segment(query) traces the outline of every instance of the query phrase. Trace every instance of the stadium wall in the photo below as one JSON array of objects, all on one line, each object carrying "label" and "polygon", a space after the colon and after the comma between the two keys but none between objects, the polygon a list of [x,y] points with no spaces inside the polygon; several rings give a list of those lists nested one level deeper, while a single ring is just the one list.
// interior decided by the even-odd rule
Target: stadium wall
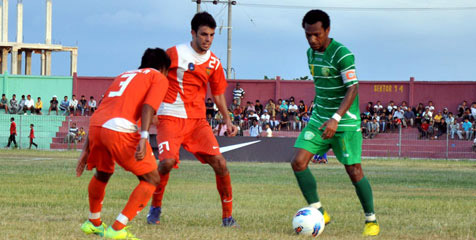
[{"label": "stadium wall", "polygon": [[[450,111],[456,111],[457,106],[465,99],[470,103],[476,100],[476,81],[453,81],[449,82],[439,81],[417,81],[413,78],[407,81],[359,81],[360,106],[363,111],[368,101],[375,102],[379,99],[385,106],[392,100],[399,104],[403,101],[407,101],[412,107],[421,102],[426,105],[430,99],[438,109],[448,107]],[[225,93],[228,103],[232,102],[232,92],[236,84],[239,83],[246,93],[242,102],[244,105],[248,101],[255,102],[258,98],[264,105],[270,99],[287,99],[293,95],[297,101],[302,99],[307,105],[313,100],[314,94],[314,85],[312,81],[306,80],[282,80],[278,76],[276,80],[248,80],[228,79],[228,87]],[[84,95],[88,97],[93,96],[98,100],[115,78],[109,77],[79,77],[74,74],[73,79],[74,86],[73,91],[77,96]]]},{"label": "stadium wall", "polygon": [[43,104],[43,111],[48,110],[50,101],[53,95],[57,96],[59,101],[61,101],[65,95],[71,98],[73,90],[73,78],[69,76],[43,76],[21,75],[11,75],[7,74],[0,74],[0,89],[2,94],[5,94],[10,101],[12,95],[16,94],[18,102],[21,98],[21,95],[26,95],[30,94],[35,102],[37,101],[37,97],[41,97]]}]

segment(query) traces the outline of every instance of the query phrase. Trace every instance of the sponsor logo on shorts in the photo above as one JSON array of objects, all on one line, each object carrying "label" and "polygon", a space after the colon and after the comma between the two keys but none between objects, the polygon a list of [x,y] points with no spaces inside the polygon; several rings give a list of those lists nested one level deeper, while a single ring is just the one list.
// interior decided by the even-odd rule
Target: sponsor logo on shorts
[{"label": "sponsor logo on shorts", "polygon": [[306,131],[304,134],[304,139],[307,140],[312,140],[315,136],[315,134],[314,133],[310,131]]},{"label": "sponsor logo on shorts", "polygon": [[229,199],[229,200],[224,199],[223,201],[224,203],[228,203],[232,202],[233,199]]},{"label": "sponsor logo on shorts", "polygon": [[216,146],[211,147],[214,149],[218,149],[220,147]]}]

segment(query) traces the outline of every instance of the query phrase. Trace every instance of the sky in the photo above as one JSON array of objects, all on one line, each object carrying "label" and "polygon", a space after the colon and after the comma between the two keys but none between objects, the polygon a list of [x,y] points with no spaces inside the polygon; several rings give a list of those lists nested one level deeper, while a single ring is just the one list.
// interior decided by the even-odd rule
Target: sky
[{"label": "sky", "polygon": [[[278,76],[288,80],[310,75],[305,52],[308,46],[301,24],[302,18],[307,11],[314,8],[321,8],[329,14],[331,19],[331,37],[345,45],[355,54],[357,73],[359,80],[407,80],[412,76],[418,81],[476,81],[475,67],[476,57],[476,1],[460,0],[445,1],[439,0],[394,0],[390,1],[372,0],[353,1],[349,0],[299,0],[237,0],[237,5],[233,6],[232,33],[232,66],[235,73],[229,78],[244,79],[263,79],[265,75],[271,78]],[[124,71],[137,68],[144,50],[149,47],[165,48],[191,41],[190,20],[196,12],[196,4],[189,0],[80,0],[53,0],[53,21],[52,42],[68,46],[78,46],[78,76],[115,76]],[[45,0],[24,0],[23,41],[27,43],[44,43],[45,33]],[[218,25],[214,42],[211,49],[221,60],[225,69],[227,65],[227,29],[219,27],[227,24],[227,13],[226,4],[203,3],[201,8],[214,16]],[[70,58],[68,53],[53,53],[52,75],[68,75]],[[9,0],[9,41],[16,41],[16,0]],[[39,55],[33,54],[33,74],[39,74]]]}]

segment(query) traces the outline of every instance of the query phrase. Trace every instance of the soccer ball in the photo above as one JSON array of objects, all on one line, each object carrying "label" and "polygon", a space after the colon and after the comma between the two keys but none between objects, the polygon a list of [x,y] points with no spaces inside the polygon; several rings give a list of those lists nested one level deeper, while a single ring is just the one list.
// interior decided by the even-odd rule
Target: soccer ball
[{"label": "soccer ball", "polygon": [[312,207],[306,207],[298,210],[293,219],[292,225],[295,232],[299,235],[303,235],[316,237],[320,235],[323,231],[325,226],[324,217],[320,211]]}]

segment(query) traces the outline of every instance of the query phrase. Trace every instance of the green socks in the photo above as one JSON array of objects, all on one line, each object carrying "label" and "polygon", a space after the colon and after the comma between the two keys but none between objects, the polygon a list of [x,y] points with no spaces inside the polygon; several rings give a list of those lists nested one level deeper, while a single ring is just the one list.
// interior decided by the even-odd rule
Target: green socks
[{"label": "green socks", "polygon": [[352,184],[355,186],[356,192],[363,208],[364,212],[366,216],[366,220],[367,222],[371,222],[376,221],[375,215],[374,213],[373,196],[371,187],[369,182],[366,178],[365,176],[358,182]]},{"label": "green socks", "polygon": [[298,172],[294,172],[295,175],[299,186],[308,204],[316,203],[319,202],[319,198],[317,192],[317,184],[315,179],[309,168],[306,168],[305,170]]}]

